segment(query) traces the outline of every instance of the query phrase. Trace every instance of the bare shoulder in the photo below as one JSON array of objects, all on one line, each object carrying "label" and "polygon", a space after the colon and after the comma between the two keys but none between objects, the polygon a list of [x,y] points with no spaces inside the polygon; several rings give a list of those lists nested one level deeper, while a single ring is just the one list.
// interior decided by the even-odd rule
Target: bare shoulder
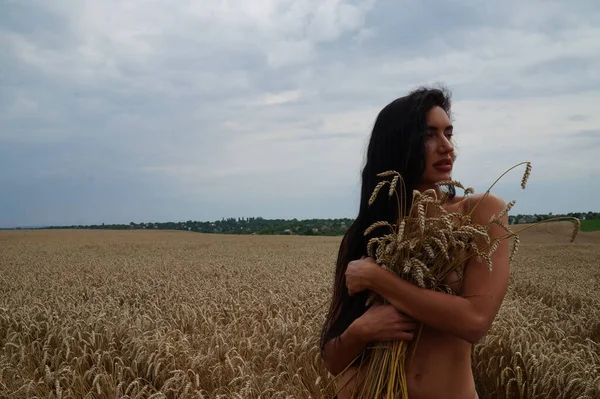
[{"label": "bare shoulder", "polygon": [[474,194],[469,198],[468,205],[468,211],[473,210],[472,216],[474,221],[481,224],[489,222],[492,217],[496,216],[503,211],[506,206],[505,201],[499,196],[493,193],[486,194]]}]

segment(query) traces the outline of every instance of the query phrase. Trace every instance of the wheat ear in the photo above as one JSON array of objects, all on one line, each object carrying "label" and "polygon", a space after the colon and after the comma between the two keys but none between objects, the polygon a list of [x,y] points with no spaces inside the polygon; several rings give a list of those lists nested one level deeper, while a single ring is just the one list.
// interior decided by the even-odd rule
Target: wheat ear
[{"label": "wheat ear", "polygon": [[385,221],[380,221],[374,223],[365,230],[364,235],[365,236],[367,236],[376,229],[382,227],[389,227],[392,231],[393,229],[393,227],[389,222]]},{"label": "wheat ear", "polygon": [[513,247],[509,258],[509,264],[512,264],[516,255],[520,241],[520,237],[519,239],[518,235],[514,235]]},{"label": "wheat ear", "polygon": [[377,244],[381,243],[381,239],[377,237],[375,237],[370,239],[367,245],[367,250],[369,257],[373,258],[375,257],[374,246]]},{"label": "wheat ear", "polygon": [[[475,210],[482,201],[486,197],[490,194],[492,188],[508,173],[512,170],[523,164],[527,164],[525,175],[523,176],[522,185],[524,189],[524,183],[526,183],[530,173],[531,169],[531,162],[526,161],[517,164],[513,166],[507,170],[500,176],[495,180],[493,184],[489,187],[482,197],[474,206],[470,211],[468,215],[472,215]],[[529,173],[527,171],[529,169]]]},{"label": "wheat ear", "polygon": [[390,186],[388,194],[391,197],[394,193],[399,179],[399,175],[395,175],[390,184]]},{"label": "wheat ear", "polygon": [[397,172],[392,170],[390,170],[377,174],[378,177],[386,177],[394,175],[394,176],[398,176],[401,175]]},{"label": "wheat ear", "polygon": [[368,202],[369,206],[373,204],[380,190],[384,185],[388,183],[387,181],[382,181],[377,184]]},{"label": "wheat ear", "polygon": [[439,186],[447,186],[458,187],[464,190],[465,190],[464,186],[459,181],[449,180],[446,180],[435,183]]},{"label": "wheat ear", "polygon": [[531,172],[532,166],[531,162],[527,162],[526,165],[526,169],[523,176],[521,183],[522,190],[523,189],[527,188],[526,187],[527,182]]},{"label": "wheat ear", "polygon": [[570,242],[572,243],[575,239],[577,235],[580,230],[581,223],[579,219],[577,218],[575,218],[574,229],[572,233],[571,239]]}]

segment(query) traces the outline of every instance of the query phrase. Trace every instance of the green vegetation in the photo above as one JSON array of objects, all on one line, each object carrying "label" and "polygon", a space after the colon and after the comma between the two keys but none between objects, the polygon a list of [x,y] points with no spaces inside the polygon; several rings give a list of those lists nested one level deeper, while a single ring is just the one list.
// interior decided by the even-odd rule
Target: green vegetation
[{"label": "green vegetation", "polygon": [[258,217],[250,218],[225,218],[219,221],[209,222],[192,221],[180,222],[159,222],[120,224],[110,224],[79,226],[52,226],[47,228],[58,229],[108,229],[115,230],[138,229],[180,230],[204,233],[233,234],[284,235],[338,236],[343,235],[354,220],[349,218],[333,219],[310,219],[304,220],[266,219]]},{"label": "green vegetation", "polygon": [[582,220],[581,223],[581,231],[587,232],[596,231],[600,231],[600,219],[594,219],[590,220]]},{"label": "green vegetation", "polygon": [[[265,219],[261,217],[250,217],[248,218],[224,218],[219,221],[209,222],[193,221],[189,220],[184,222],[149,222],[122,224],[83,225],[61,226],[50,226],[44,228],[57,229],[99,229],[116,230],[139,229],[180,230],[204,233],[231,234],[287,235],[342,236],[354,221],[349,218],[327,219],[309,219],[303,220],[293,219],[289,220],[283,219]],[[509,215],[509,224],[535,223],[552,218],[568,216],[580,218],[582,231],[595,231],[600,230],[600,213],[596,212],[575,212],[577,213],[559,214]]]},{"label": "green vegetation", "polygon": [[600,212],[593,212],[572,212],[564,214],[555,214],[551,213],[547,214],[521,215],[523,214],[513,215],[509,215],[509,224],[524,224],[540,222],[549,219],[560,217],[574,217],[579,219],[582,221],[582,225],[585,220],[593,220],[600,219]]}]

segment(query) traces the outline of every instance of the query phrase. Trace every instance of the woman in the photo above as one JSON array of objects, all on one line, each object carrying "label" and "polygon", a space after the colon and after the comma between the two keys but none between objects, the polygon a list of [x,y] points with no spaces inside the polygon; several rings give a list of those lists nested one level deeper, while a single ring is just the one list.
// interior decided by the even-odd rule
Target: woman
[{"label": "woman", "polygon": [[[455,273],[447,282],[457,288],[460,282],[460,295],[455,296],[419,288],[399,278],[377,265],[373,259],[366,258],[366,244],[370,236],[363,237],[364,230],[374,222],[382,220],[394,223],[398,215],[397,204],[382,195],[369,207],[368,201],[375,186],[381,180],[375,175],[388,170],[396,170],[404,178],[408,200],[404,213],[410,206],[413,190],[439,189],[437,182],[450,179],[455,156],[450,118],[450,96],[444,90],[421,88],[387,105],[379,114],[373,128],[362,175],[361,201],[358,216],[343,238],[338,255],[332,301],[321,335],[322,356],[327,370],[334,375],[342,374],[337,383],[339,399],[350,398],[355,385],[360,385],[361,376],[357,374],[359,360],[351,364],[370,342],[390,340],[413,340],[418,320],[423,327],[414,358],[407,365],[407,387],[410,398],[476,399],[477,395],[471,367],[471,347],[487,333],[501,305],[507,289],[509,277],[508,245],[505,239],[492,257],[493,268],[490,274],[484,262],[473,259],[466,264],[463,280],[459,282]],[[475,208],[472,217],[476,223],[485,224],[504,209],[505,203],[497,196],[489,195]],[[448,211],[467,213],[483,196],[473,195],[464,200],[450,188],[451,194],[446,206]],[[365,303],[370,291],[386,299],[389,305],[376,304],[367,308]],[[492,238],[502,236],[503,231],[496,225],[489,231]]]}]

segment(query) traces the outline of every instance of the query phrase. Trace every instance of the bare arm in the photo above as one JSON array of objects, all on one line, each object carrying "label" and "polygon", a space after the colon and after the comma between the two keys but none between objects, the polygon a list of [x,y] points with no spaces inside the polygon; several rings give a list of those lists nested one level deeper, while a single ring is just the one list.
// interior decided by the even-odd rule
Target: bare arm
[{"label": "bare arm", "polygon": [[360,330],[354,322],[346,329],[342,335],[327,342],[324,348],[323,359],[326,369],[333,375],[337,375],[346,369],[352,362],[365,348],[368,342]]},{"label": "bare arm", "polygon": [[386,276],[375,276],[371,289],[377,292],[388,300],[393,306],[429,326],[444,332],[452,334],[471,343],[477,342],[487,331],[483,315],[478,312],[476,305],[468,299],[420,288],[413,285],[382,269]]},{"label": "bare arm", "polygon": [[328,371],[333,375],[337,375],[346,369],[366,347],[371,342],[393,340],[411,340],[417,323],[412,319],[402,314],[391,305],[374,304],[362,316],[357,319],[338,337],[327,342],[324,348],[323,360]]},{"label": "bare arm", "polygon": [[[358,266],[354,269],[349,266],[346,277],[348,283],[353,279],[348,274],[359,273],[363,287],[374,291],[386,299],[397,309],[433,328],[452,334],[472,343],[479,341],[488,331],[498,311],[506,293],[509,277],[508,244],[505,239],[492,257],[493,271],[489,272],[485,263],[474,258],[466,265],[462,297],[454,296],[417,287],[377,266],[368,267]],[[489,196],[479,205],[477,214],[473,215],[475,223],[486,224],[492,215],[497,215],[504,207],[504,203],[499,197]],[[494,225],[490,231],[491,238],[503,236],[504,231],[498,226]],[[503,222],[507,223],[506,215]]]}]

